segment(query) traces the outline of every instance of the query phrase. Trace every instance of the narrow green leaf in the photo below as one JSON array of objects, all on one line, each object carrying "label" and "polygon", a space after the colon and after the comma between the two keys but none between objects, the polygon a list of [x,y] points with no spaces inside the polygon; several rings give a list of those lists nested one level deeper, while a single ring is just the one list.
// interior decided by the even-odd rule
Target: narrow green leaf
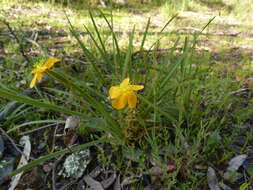
[{"label": "narrow green leaf", "polygon": [[245,190],[249,187],[250,183],[244,183],[240,186],[239,190]]},{"label": "narrow green leaf", "polygon": [[101,84],[104,84],[105,81],[103,76],[100,70],[96,64],[98,62],[96,58],[85,46],[79,37],[79,36],[76,32],[66,13],[65,14],[65,15],[67,19],[70,26],[70,31],[73,36],[74,36],[84,53],[84,54],[90,62],[93,68],[98,75],[98,79],[100,80]]},{"label": "narrow green leaf", "polygon": [[108,58],[108,53],[106,52],[102,49],[100,47],[93,35],[85,25],[84,26],[87,32],[92,40],[94,44],[95,45],[102,56],[105,62],[109,63],[110,61]]},{"label": "narrow green leaf", "polygon": [[142,44],[141,42],[140,52],[144,51],[143,50],[144,44],[145,43],[148,32],[148,31],[150,24],[150,20],[152,19],[149,18],[144,32],[143,35]]},{"label": "narrow green leaf", "polygon": [[102,39],[99,31],[97,27],[96,23],[94,19],[91,11],[89,11],[89,14],[93,24],[93,26],[95,30],[100,43],[104,52],[104,53],[108,55],[108,54],[106,50],[105,45]]},{"label": "narrow green leaf", "polygon": [[125,59],[122,72],[122,79],[126,78],[127,76],[127,71],[130,72],[131,70],[131,65],[129,64],[131,60],[132,53],[133,43],[134,34],[135,30],[135,26],[134,26],[130,36],[129,37],[129,43],[128,48]]},{"label": "narrow green leaf", "polygon": [[[158,33],[161,34],[166,28],[177,16],[177,14],[173,16],[164,26]],[[157,42],[161,40],[164,36],[163,36],[159,38],[150,46],[149,51],[157,44]]]},{"label": "narrow green leaf", "polygon": [[183,63],[184,57],[183,55],[177,62],[173,64],[171,70],[167,73],[165,78],[162,80],[160,88],[163,88],[168,82],[176,71],[179,66]]},{"label": "narrow green leaf", "polygon": [[[97,9],[100,13],[102,17],[103,17],[107,24],[110,29],[116,48],[118,57],[119,55],[120,57],[120,49],[119,47],[117,38],[113,28],[113,22],[112,20],[111,25],[108,20],[104,14],[100,9]],[[111,20],[113,19],[113,15],[111,13]]]},{"label": "narrow green leaf", "polygon": [[140,99],[151,107],[152,107],[158,112],[163,115],[172,122],[174,123],[178,123],[176,122],[178,121],[169,114],[164,111],[158,107],[159,106],[153,105],[155,104],[151,102],[142,96],[140,95],[137,96],[140,98]]},{"label": "narrow green leaf", "polygon": [[82,113],[74,111],[67,109],[64,108],[53,104],[47,103],[42,102],[22,95],[15,94],[4,89],[0,88],[0,97],[10,100],[35,106],[36,107],[44,108],[50,110],[52,110],[67,114],[72,115],[81,116],[79,117],[84,117],[84,115]]},{"label": "narrow green leaf", "polygon": [[202,33],[211,23],[215,18],[215,15],[214,17],[210,19],[206,25],[201,29],[201,31],[195,33],[194,38],[193,44],[192,45],[192,49],[194,49],[195,45],[196,47],[197,39]]},{"label": "narrow green leaf", "polygon": [[84,144],[75,146],[73,147],[67,148],[60,151],[49,154],[45,156],[39,158],[30,162],[26,165],[23,166],[14,171],[9,174],[10,177],[14,176],[21,172],[26,171],[31,168],[56,157],[64,154],[69,153],[83,149],[87,148],[94,145],[102,143],[109,142],[109,141],[108,137],[107,139],[103,138],[104,139],[101,139]]}]

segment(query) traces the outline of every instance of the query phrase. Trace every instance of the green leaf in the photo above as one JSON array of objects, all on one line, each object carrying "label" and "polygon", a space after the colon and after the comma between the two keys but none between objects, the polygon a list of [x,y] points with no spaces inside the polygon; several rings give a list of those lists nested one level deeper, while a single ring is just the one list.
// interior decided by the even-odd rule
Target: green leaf
[{"label": "green leaf", "polygon": [[244,183],[240,186],[239,190],[246,190],[250,184],[251,183]]}]

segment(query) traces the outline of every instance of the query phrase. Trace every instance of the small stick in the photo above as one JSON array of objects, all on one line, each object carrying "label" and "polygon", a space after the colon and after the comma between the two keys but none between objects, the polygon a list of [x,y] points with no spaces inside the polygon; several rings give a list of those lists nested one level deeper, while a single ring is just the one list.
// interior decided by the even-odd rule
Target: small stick
[{"label": "small stick", "polygon": [[230,92],[229,95],[234,95],[247,92],[247,90],[248,92],[250,88],[244,88],[234,91]]},{"label": "small stick", "polygon": [[21,136],[26,135],[30,133],[36,132],[36,131],[44,129],[55,125],[58,126],[58,123],[52,123],[54,124],[49,124],[35,129],[21,133],[18,135]]},{"label": "small stick", "polygon": [[69,189],[69,187],[75,184],[76,182],[77,184],[77,180],[75,180],[77,179],[73,180],[66,184],[62,186],[59,190],[65,190]]},{"label": "small stick", "polygon": [[55,127],[53,136],[52,145],[52,153],[54,151],[56,138],[57,128],[58,130],[59,125],[58,124],[60,123],[57,123],[56,127]]},{"label": "small stick", "polygon": [[47,54],[43,49],[41,45],[34,40],[27,38],[25,38],[26,41],[38,47],[41,53],[45,56],[47,56]]}]

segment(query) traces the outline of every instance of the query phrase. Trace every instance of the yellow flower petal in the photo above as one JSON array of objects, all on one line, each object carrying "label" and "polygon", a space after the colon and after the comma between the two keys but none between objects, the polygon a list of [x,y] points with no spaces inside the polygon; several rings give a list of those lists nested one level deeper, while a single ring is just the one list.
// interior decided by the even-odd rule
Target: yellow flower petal
[{"label": "yellow flower petal", "polygon": [[135,108],[137,103],[137,98],[135,93],[133,92],[132,92],[127,95],[128,99],[128,104],[129,108]]},{"label": "yellow flower petal", "polygon": [[57,58],[51,57],[42,65],[46,67],[46,69],[51,69],[49,68],[53,67],[54,63],[58,62],[59,60]]},{"label": "yellow flower petal", "polygon": [[120,87],[124,88],[125,87],[129,85],[129,83],[130,79],[128,78],[125,79],[121,82]]},{"label": "yellow flower petal", "polygon": [[124,108],[126,105],[128,101],[127,95],[125,94],[123,94],[120,96],[112,102],[112,105],[114,108],[119,110]]},{"label": "yellow flower petal", "polygon": [[130,85],[130,87],[132,90],[137,91],[143,89],[145,87],[142,85]]},{"label": "yellow flower petal", "polygon": [[37,80],[40,82],[42,78],[43,74],[42,76],[42,73],[38,73],[36,74],[37,76]]},{"label": "yellow flower petal", "polygon": [[35,74],[30,84],[30,88],[33,88],[35,86],[37,78],[37,74]]},{"label": "yellow flower petal", "polygon": [[114,99],[120,96],[122,92],[119,86],[112,86],[109,91],[109,95],[111,99]]},{"label": "yellow flower petal", "polygon": [[47,68],[43,66],[40,66],[40,67],[33,69],[31,73],[35,74],[36,73],[40,73],[45,72],[45,71]]},{"label": "yellow flower petal", "polygon": [[34,78],[32,80],[30,84],[30,88],[33,88],[35,86],[37,79],[40,82],[42,79],[43,73],[45,72],[52,67],[53,67],[54,63],[60,60],[56,59],[58,58],[50,57],[47,61],[42,64],[40,63],[36,64],[35,70],[34,68],[31,73],[35,74],[34,75]]}]

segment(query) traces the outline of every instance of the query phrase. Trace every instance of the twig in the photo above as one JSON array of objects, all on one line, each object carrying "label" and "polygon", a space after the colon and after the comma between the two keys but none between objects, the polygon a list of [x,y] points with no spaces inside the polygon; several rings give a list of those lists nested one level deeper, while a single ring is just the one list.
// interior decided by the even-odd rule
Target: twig
[{"label": "twig", "polygon": [[243,88],[235,91],[233,91],[229,93],[230,97],[232,95],[240,94],[248,92],[250,88]]},{"label": "twig", "polygon": [[54,150],[55,146],[56,136],[57,130],[59,125],[58,124],[60,123],[57,123],[56,127],[55,127],[53,136],[52,145],[52,153]]},{"label": "twig", "polygon": [[26,41],[38,47],[41,53],[45,56],[47,56],[46,52],[44,51],[41,45],[34,40],[28,38],[24,38]]},{"label": "twig", "polygon": [[[53,190],[56,190],[55,173],[55,168],[56,170],[55,162],[52,169],[52,186]],[[52,153],[54,151],[55,145],[55,139],[57,138],[55,138],[58,127],[58,122],[57,124],[54,131],[53,137],[52,148]]]},{"label": "twig", "polygon": [[69,189],[69,187],[78,182],[77,181],[76,179],[74,180],[73,180],[66,184],[62,186],[59,190],[65,190]]},{"label": "twig", "polygon": [[21,136],[26,135],[30,133],[36,132],[36,131],[44,129],[52,126],[56,125],[57,128],[58,124],[59,123],[52,123],[54,124],[49,124],[35,129],[21,133],[18,135]]},{"label": "twig", "polygon": [[55,171],[57,166],[61,161],[64,157],[66,155],[64,154],[60,156],[54,163],[52,169],[52,189],[55,190],[56,190],[55,174]]},{"label": "twig", "polygon": [[30,61],[28,57],[25,53],[24,48],[22,43],[17,36],[14,31],[11,27],[9,23],[7,21],[3,20],[2,21],[7,27],[12,36],[14,37],[20,48],[19,48],[22,55],[27,62],[30,63]]},{"label": "twig", "polygon": [[85,65],[87,65],[87,62],[81,60],[73,57],[69,57],[69,56],[65,58],[64,57],[64,61],[68,61],[72,62],[75,61]]}]

